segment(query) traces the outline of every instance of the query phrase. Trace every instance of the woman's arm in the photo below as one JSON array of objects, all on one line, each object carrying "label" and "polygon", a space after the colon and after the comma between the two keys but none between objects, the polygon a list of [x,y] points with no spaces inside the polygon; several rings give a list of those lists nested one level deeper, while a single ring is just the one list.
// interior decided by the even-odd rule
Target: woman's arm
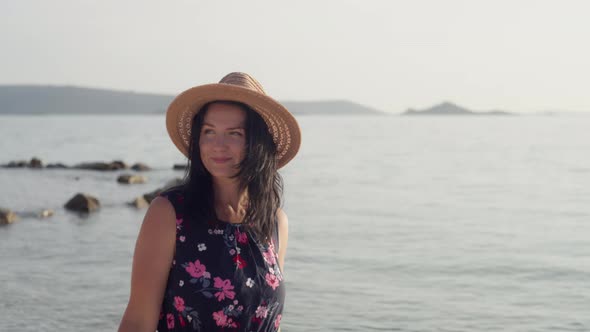
[{"label": "woman's arm", "polygon": [[281,269],[281,271],[284,271],[284,262],[286,254],[286,251],[288,243],[288,217],[282,209],[278,209],[277,213],[278,221],[279,248],[278,249],[279,266]]},{"label": "woman's arm", "polygon": [[129,301],[118,330],[120,332],[135,331],[155,331],[158,320],[169,271],[174,254],[176,235],[176,215],[172,205],[165,197],[156,197],[152,202],[145,216],[137,240],[133,260],[131,279],[131,288]]}]

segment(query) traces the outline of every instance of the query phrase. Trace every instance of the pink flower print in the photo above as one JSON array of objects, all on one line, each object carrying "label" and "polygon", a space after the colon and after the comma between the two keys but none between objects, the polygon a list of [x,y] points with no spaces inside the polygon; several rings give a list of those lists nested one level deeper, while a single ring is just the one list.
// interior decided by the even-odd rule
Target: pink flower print
[{"label": "pink flower print", "polygon": [[174,305],[176,309],[180,312],[184,311],[185,307],[185,303],[183,298],[178,296],[175,296],[174,299]]},{"label": "pink flower print", "polygon": [[236,237],[238,242],[242,244],[247,244],[248,242],[248,240],[247,233],[243,232],[241,232],[238,230],[236,230]]},{"label": "pink flower print", "polygon": [[194,262],[189,262],[188,266],[185,269],[189,274],[195,278],[198,278],[204,275],[206,271],[206,269],[205,265],[201,264],[199,259]]},{"label": "pink flower print", "polygon": [[168,329],[173,329],[174,327],[174,316],[172,314],[168,313],[166,317],[167,317],[167,325]]},{"label": "pink flower print", "polygon": [[185,242],[185,236],[180,236],[179,238],[180,242]]},{"label": "pink flower print", "polygon": [[226,297],[230,299],[234,299],[235,295],[235,292],[233,291],[234,287],[229,279],[223,280],[219,277],[215,277],[214,280],[214,287],[222,290],[214,294],[217,297],[218,301],[221,301],[226,298]]},{"label": "pink flower print", "polygon": [[241,305],[239,305],[237,309],[238,311],[242,311],[243,310],[243,306]]},{"label": "pink flower print", "polygon": [[263,306],[258,306],[255,313],[257,318],[266,318],[269,310],[267,307]]},{"label": "pink flower print", "polygon": [[205,272],[203,275],[204,278],[209,279],[211,278],[211,274],[209,272]]},{"label": "pink flower print", "polygon": [[273,290],[277,290],[276,289],[279,285],[279,281],[277,277],[273,274],[267,273],[265,277],[267,284],[273,288]]},{"label": "pink flower print", "polygon": [[239,269],[241,269],[247,266],[247,264],[245,260],[238,254],[233,259],[233,260],[236,264]]},{"label": "pink flower print", "polygon": [[276,258],[273,251],[269,250],[268,251],[264,251],[263,254],[264,260],[267,262],[271,265],[277,264],[276,263]]},{"label": "pink flower print", "polygon": [[186,325],[186,324],[182,316],[180,315],[178,315],[179,320],[181,327],[185,327]]},{"label": "pink flower print", "polygon": [[234,255],[236,253],[235,249],[231,248],[233,249],[230,249],[229,253],[232,255]]},{"label": "pink flower print", "polygon": [[176,221],[176,225],[179,226],[183,223],[183,219],[181,218],[177,218]]},{"label": "pink flower print", "polygon": [[219,326],[223,327],[227,325],[227,319],[228,317],[223,313],[223,309],[219,311],[213,313],[213,317],[216,322],[217,326]]},{"label": "pink flower print", "polygon": [[278,314],[275,320],[274,324],[275,328],[279,328],[280,323],[282,316],[281,314]]}]

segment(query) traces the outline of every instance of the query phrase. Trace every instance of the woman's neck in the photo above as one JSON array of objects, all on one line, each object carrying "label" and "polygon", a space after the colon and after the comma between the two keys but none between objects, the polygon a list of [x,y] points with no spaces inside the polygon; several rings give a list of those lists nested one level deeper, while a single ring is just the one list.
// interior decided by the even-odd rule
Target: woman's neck
[{"label": "woman's neck", "polygon": [[[240,192],[238,179],[222,178],[213,178],[212,185],[213,183],[214,202],[216,211],[225,211],[230,205],[234,211],[238,211],[240,205],[244,206],[247,202],[247,193],[244,189]],[[221,218],[224,216],[220,215],[218,216]]]}]

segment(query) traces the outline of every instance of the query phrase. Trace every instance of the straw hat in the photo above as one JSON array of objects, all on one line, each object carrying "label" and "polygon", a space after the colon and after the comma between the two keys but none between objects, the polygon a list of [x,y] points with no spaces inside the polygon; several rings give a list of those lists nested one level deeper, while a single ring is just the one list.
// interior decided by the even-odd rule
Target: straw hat
[{"label": "straw hat", "polygon": [[168,133],[174,144],[188,158],[189,141],[191,137],[192,119],[204,105],[213,101],[232,101],[244,103],[249,106],[262,117],[269,129],[277,148],[278,168],[284,167],[297,153],[300,147],[301,135],[298,124],[294,117],[283,105],[266,95],[260,83],[248,74],[237,72],[233,72],[222,78],[219,83],[197,86],[184,91],[173,100],[168,108],[166,115],[166,125]]}]

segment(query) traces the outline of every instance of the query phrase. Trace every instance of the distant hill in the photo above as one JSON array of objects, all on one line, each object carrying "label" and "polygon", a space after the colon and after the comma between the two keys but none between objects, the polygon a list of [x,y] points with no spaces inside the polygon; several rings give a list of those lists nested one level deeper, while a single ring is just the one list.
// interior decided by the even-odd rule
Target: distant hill
[{"label": "distant hill", "polygon": [[[0,86],[0,114],[41,114],[45,115],[58,114],[163,114],[174,97],[170,95],[131,92],[68,86],[50,86],[20,85]],[[324,114],[386,114],[352,102],[344,101],[290,102],[283,103],[292,113],[299,115]]]},{"label": "distant hill", "polygon": [[407,115],[411,116],[418,115],[513,115],[515,114],[503,111],[495,110],[483,112],[476,112],[457,105],[453,103],[448,102],[444,102],[430,108],[422,110],[409,109],[400,115]]},{"label": "distant hill", "polygon": [[371,114],[375,115],[384,113],[375,109],[352,102],[341,100],[335,100],[333,101],[323,101],[301,102],[288,101],[281,103],[288,109],[295,114],[308,115],[320,114],[324,115],[355,114],[360,114],[367,115]]},{"label": "distant hill", "polygon": [[174,96],[153,94],[117,91],[111,90],[64,86],[0,86],[0,114],[144,114],[163,113]]}]

